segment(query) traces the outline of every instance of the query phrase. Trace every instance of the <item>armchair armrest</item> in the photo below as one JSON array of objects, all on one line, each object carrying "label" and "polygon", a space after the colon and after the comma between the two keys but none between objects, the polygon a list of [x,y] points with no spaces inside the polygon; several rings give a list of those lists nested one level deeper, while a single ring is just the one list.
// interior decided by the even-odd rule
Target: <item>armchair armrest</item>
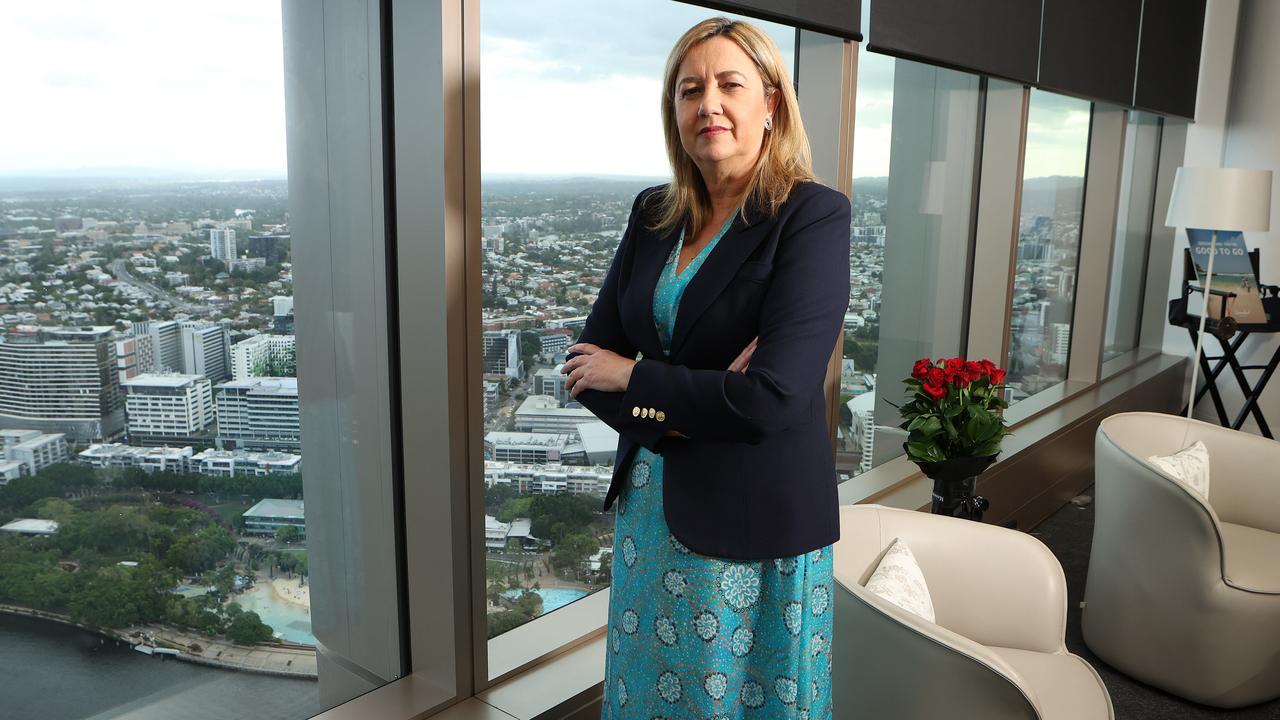
[{"label": "armchair armrest", "polygon": [[907,538],[921,566],[932,597],[938,624],[984,645],[1048,653],[1064,652],[1067,603],[1065,576],[1057,559],[1040,540],[1022,532],[958,519],[944,518],[954,526],[924,536],[912,535]]},{"label": "armchair armrest", "polygon": [[1209,503],[1220,520],[1280,534],[1280,478],[1275,469],[1280,466],[1280,442],[1242,431],[1237,431],[1206,423],[1196,423],[1191,433],[1193,439],[1197,437],[1208,446],[1210,462],[1210,492]]}]

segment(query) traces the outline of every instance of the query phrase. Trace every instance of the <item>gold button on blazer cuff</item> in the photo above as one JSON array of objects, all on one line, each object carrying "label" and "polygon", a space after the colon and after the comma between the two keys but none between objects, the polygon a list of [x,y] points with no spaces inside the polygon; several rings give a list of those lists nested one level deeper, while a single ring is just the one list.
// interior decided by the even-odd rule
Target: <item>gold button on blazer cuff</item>
[{"label": "gold button on blazer cuff", "polygon": [[665,412],[658,410],[656,417],[657,421],[661,422],[665,421]]},{"label": "gold button on blazer cuff", "polygon": [[641,410],[639,406],[633,406],[632,414],[634,418],[640,415]]},{"label": "gold button on blazer cuff", "polygon": [[654,408],[651,407],[647,409],[648,415],[649,418],[653,418],[656,416],[656,412]]}]

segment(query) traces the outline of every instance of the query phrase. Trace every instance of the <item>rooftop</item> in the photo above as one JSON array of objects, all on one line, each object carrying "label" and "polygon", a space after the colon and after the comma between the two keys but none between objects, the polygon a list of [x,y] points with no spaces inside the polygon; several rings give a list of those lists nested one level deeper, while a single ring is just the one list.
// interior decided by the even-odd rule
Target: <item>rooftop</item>
[{"label": "rooftop", "polygon": [[300,520],[304,519],[304,501],[300,500],[265,498],[243,513],[245,518],[258,517],[286,518]]},{"label": "rooftop", "polygon": [[592,422],[585,422],[576,426],[584,451],[591,453],[596,453],[616,450],[619,438],[619,433],[605,423],[599,420]]},{"label": "rooftop", "polygon": [[591,411],[585,408],[561,408],[558,401],[555,397],[546,395],[529,395],[522,403],[516,412],[517,415],[542,414],[551,414],[569,416],[580,416],[593,421],[596,417]]},{"label": "rooftop", "polygon": [[53,535],[58,529],[59,525],[56,521],[30,518],[21,518],[12,521],[0,527],[0,531],[10,532],[33,535]]},{"label": "rooftop", "polygon": [[205,377],[204,375],[192,375],[176,373],[145,373],[126,380],[122,384],[131,387],[149,386],[154,387],[168,387],[173,388],[182,387]]},{"label": "rooftop", "polygon": [[546,447],[561,447],[569,443],[573,439],[567,434],[537,433],[519,432],[491,431],[485,435],[485,442],[506,445],[520,445]]},{"label": "rooftop", "polygon": [[247,389],[259,392],[275,392],[293,394],[297,394],[297,378],[291,377],[252,377],[221,383],[215,387],[219,389]]},{"label": "rooftop", "polygon": [[107,444],[94,444],[77,454],[82,457],[109,457],[127,455],[132,455],[144,457],[169,457],[189,455],[193,452],[191,446],[175,447],[164,446],[154,447],[146,447],[132,446],[121,443],[109,443]]}]

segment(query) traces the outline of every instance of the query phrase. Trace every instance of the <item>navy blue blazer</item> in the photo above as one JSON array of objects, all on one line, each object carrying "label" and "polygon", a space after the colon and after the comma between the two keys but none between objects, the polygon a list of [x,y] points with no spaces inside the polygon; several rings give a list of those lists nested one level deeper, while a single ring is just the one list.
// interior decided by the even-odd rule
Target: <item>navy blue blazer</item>
[{"label": "navy blue blazer", "polygon": [[[659,274],[678,238],[679,228],[661,234],[646,227],[657,216],[650,198],[665,186],[648,187],[637,196],[613,261],[577,342],[592,343],[632,359],[641,353],[625,392],[581,390],[575,398],[620,434],[614,474],[602,508],[607,511],[620,490],[632,455],[640,445],[664,457],[663,505],[666,522],[676,539],[698,554],[738,560],[755,560],[793,556],[831,544],[839,538],[837,482],[823,390],[825,372],[848,306],[851,202],[840,192],[814,182],[799,182],[774,218],[750,201],[706,258],[685,289],[675,318],[670,355],[663,353],[651,306]],[[745,373],[727,371],[729,364],[756,336],[760,337]],[[673,429],[689,437],[664,436]]]}]

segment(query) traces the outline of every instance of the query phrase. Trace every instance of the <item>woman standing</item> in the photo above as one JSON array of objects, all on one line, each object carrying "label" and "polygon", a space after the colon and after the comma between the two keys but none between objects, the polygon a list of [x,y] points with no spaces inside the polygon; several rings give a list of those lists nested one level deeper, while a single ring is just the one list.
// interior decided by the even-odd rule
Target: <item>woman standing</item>
[{"label": "woman standing", "polygon": [[831,718],[832,602],[832,544],[839,536],[835,469],[827,428],[822,381],[848,304],[850,206],[845,195],[814,182],[806,138],[792,85],[776,45],[754,25],[715,17],[690,28],[675,45],[666,64],[662,112],[673,181],[640,192],[606,280],[563,370],[570,394],[620,433],[615,473],[603,508],[617,499],[603,719],[740,718]]}]

